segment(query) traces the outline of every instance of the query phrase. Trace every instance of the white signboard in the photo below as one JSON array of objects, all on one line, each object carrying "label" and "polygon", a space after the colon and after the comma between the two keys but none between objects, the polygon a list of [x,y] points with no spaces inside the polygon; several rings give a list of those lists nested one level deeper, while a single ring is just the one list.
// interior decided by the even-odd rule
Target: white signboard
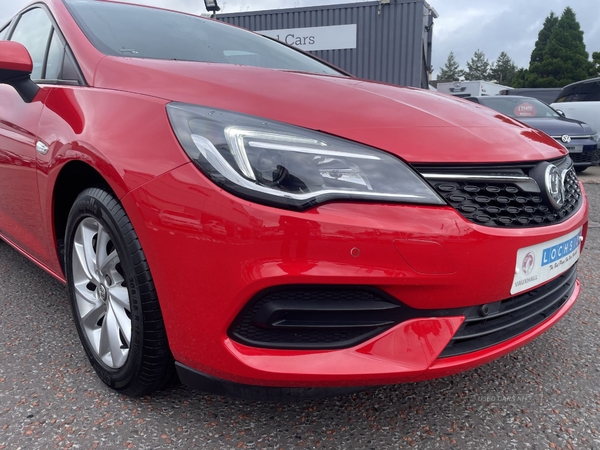
[{"label": "white signboard", "polygon": [[350,25],[330,26],[291,29],[269,30],[257,31],[257,33],[276,39],[306,51],[345,49],[355,49],[357,45],[357,24]]}]

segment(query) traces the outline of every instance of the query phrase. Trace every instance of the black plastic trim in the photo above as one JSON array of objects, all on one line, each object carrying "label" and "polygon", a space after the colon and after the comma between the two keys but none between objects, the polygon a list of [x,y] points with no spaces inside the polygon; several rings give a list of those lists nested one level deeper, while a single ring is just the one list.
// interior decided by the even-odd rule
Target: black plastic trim
[{"label": "black plastic trim", "polygon": [[[399,323],[419,315],[417,310],[401,303],[394,297],[379,289],[369,286],[326,285],[284,285],[265,289],[248,302],[231,325],[227,334],[236,341],[254,347],[280,349],[333,349],[348,348],[359,344],[381,333]],[[250,338],[240,330],[249,326],[269,332],[291,335],[325,333],[329,334],[344,333],[349,336],[328,342],[276,342]],[[365,299],[360,301],[354,300],[338,300],[310,301],[288,300],[263,302],[268,298],[282,293],[301,294],[342,295],[347,292],[349,296],[363,295]]]},{"label": "black plastic trim", "polygon": [[[575,265],[557,278],[527,293],[518,295],[504,301],[491,304],[493,313],[485,316],[480,315],[479,308],[471,308],[463,312],[466,317],[464,322],[441,354],[441,358],[466,354],[502,343],[527,331],[544,322],[566,303],[574,291],[577,277],[577,265]],[[502,308],[511,302],[517,302],[515,307]]]},{"label": "black plastic trim", "polygon": [[[55,32],[64,47],[65,51],[65,57],[69,56],[73,63],[78,76],[78,80],[60,80],[58,83],[57,80],[33,80],[34,82],[42,84],[69,84],[73,81],[76,81],[78,86],[89,86],[82,72],[79,64],[52,13],[46,4],[42,3],[34,3],[29,5],[18,13],[12,20],[11,28],[6,38],[7,40],[11,40],[15,29],[17,26],[22,16],[27,12],[34,9],[39,8],[45,11],[53,27],[53,33],[51,33],[50,40]],[[45,64],[47,56],[48,47],[44,56],[44,74],[46,69]]]},{"label": "black plastic trim", "polygon": [[176,361],[175,366],[180,380],[183,384],[192,388],[197,389],[218,395],[252,401],[264,401],[281,402],[290,401],[311,400],[339,396],[344,396],[363,391],[367,387],[337,387],[315,388],[264,386],[242,384],[213,377],[205,374]]},{"label": "black plastic trim", "polygon": [[[530,291],[492,303],[459,308],[443,309],[418,309],[410,307],[394,297],[379,289],[371,286],[325,285],[291,285],[272,287],[260,292],[247,303],[230,326],[228,332],[230,338],[245,345],[260,348],[297,350],[340,349],[356,346],[407,320],[418,318],[455,316],[465,316],[465,321],[439,357],[448,357],[472,352],[496,345],[519,335],[543,322],[563,305],[570,297],[575,288],[577,273],[577,263],[560,276]],[[344,292],[367,295],[364,301],[345,301]],[[331,292],[338,296],[335,301],[327,299]],[[323,295],[324,300],[314,300],[315,293]],[[307,294],[305,300],[298,300],[302,293]],[[289,300],[280,295],[289,293]]]},{"label": "black plastic trim", "polygon": [[[558,224],[567,220],[581,208],[583,196],[573,166],[572,160],[568,157],[562,157],[557,160],[543,161],[530,168],[530,163],[515,166],[507,165],[498,166],[492,165],[452,166],[445,165],[437,166],[414,166],[421,174],[425,174],[429,184],[443,199],[468,221],[482,226],[504,228],[526,228],[541,227]],[[544,185],[544,169],[552,163],[562,170],[567,170],[564,181],[565,189],[565,202],[558,210],[552,203]],[[475,179],[483,175],[494,177],[506,175],[519,175],[535,181],[534,185],[541,187],[540,191],[534,192],[514,181]],[[461,176],[468,175],[466,179]]]},{"label": "black plastic trim", "polygon": [[2,80],[2,83],[12,86],[26,103],[31,103],[41,88],[31,80],[29,75],[24,72],[16,71],[2,71],[2,73],[7,79]]}]

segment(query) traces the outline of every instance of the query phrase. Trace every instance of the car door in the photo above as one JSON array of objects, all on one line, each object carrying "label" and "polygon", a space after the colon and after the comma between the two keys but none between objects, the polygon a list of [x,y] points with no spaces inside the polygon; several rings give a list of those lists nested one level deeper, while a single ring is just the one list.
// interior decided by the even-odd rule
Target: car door
[{"label": "car door", "polygon": [[27,10],[15,19],[16,23],[8,33],[4,29],[5,38],[22,43],[29,50],[33,63],[32,81],[39,83],[42,88],[32,103],[25,103],[12,86],[0,85],[0,233],[39,261],[48,261],[49,257],[48,247],[45,243],[44,232],[37,178],[36,151],[44,151],[44,144],[37,136],[40,117],[44,106],[43,101],[49,91],[49,87],[44,85],[45,73],[53,70],[50,62],[56,52],[57,44],[53,46],[54,26],[46,10],[41,7],[34,7]]}]

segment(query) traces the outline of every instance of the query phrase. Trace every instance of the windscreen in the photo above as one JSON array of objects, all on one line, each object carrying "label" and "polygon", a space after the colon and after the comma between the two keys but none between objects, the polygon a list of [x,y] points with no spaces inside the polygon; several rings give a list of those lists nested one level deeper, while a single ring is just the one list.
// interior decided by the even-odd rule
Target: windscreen
[{"label": "windscreen", "polygon": [[341,75],[341,73],[311,57],[275,41],[241,29],[211,20],[191,15],[141,6],[93,0],[65,0],[66,5],[77,23],[87,37],[97,49],[107,55],[139,58],[235,64],[305,72]]},{"label": "windscreen", "polygon": [[554,110],[547,105],[533,98],[523,97],[508,98],[502,96],[479,98],[479,103],[506,115],[517,119],[536,118],[552,118],[561,117]]}]

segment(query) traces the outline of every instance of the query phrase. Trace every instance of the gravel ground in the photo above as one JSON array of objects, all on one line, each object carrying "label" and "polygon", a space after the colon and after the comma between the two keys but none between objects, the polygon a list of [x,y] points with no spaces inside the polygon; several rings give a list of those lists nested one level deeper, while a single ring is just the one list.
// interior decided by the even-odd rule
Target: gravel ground
[{"label": "gravel ground", "polygon": [[600,449],[600,349],[600,303],[597,295],[600,282],[600,185],[594,183],[599,167],[584,177],[592,210],[592,220],[586,250],[582,256],[579,275],[583,286],[583,294],[570,313],[554,328],[522,349],[475,370],[440,380],[382,388],[344,397],[287,404],[245,402],[209,395],[180,386],[143,399],[131,399],[110,391],[94,375],[79,344],[68,306],[65,288],[0,241],[0,449],[93,448],[212,448],[216,449],[259,448],[277,449],[304,448],[337,448],[377,449],[418,447],[423,448],[489,449],[530,448]]}]

